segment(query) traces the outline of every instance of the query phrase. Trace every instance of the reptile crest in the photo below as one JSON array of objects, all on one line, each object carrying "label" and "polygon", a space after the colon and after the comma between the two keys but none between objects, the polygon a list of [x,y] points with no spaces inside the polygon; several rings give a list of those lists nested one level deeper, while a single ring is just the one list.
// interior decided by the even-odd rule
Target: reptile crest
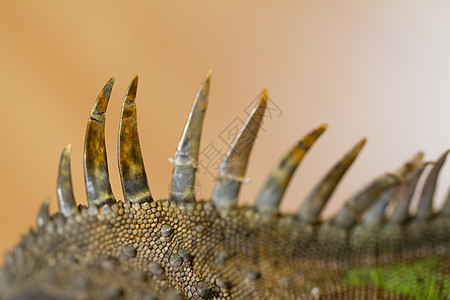
[{"label": "reptile crest", "polygon": [[[198,92],[173,159],[172,193],[169,199],[154,201],[148,184],[139,143],[136,108],[137,75],[132,81],[124,99],[118,141],[119,167],[124,200],[117,200],[111,190],[105,146],[105,115],[114,79],[108,81],[99,95],[90,114],[86,133],[84,159],[86,193],[89,207],[76,204],[73,194],[70,166],[70,145],[66,146],[61,155],[57,187],[59,213],[49,216],[49,199],[44,200],[37,219],[37,231],[31,229],[16,248],[6,255],[4,268],[0,270],[0,299],[450,299],[450,199],[437,211],[433,210],[434,193],[439,172],[445,161],[448,150],[436,162],[425,162],[420,152],[396,171],[381,175],[351,197],[335,216],[327,220],[321,220],[321,213],[332,193],[365,144],[365,138],[358,142],[330,170],[316,186],[296,213],[283,214],[278,211],[278,206],[294,172],[306,153],[327,127],[324,123],[313,130],[291,147],[270,173],[253,207],[238,207],[238,196],[253,143],[261,123],[267,103],[267,91],[263,91],[258,102],[228,151],[219,171],[216,184],[210,201],[195,199],[195,179],[203,119],[206,110],[210,79],[209,71]],[[429,164],[431,169],[420,192],[419,208],[410,214],[410,203],[423,171]]]}]

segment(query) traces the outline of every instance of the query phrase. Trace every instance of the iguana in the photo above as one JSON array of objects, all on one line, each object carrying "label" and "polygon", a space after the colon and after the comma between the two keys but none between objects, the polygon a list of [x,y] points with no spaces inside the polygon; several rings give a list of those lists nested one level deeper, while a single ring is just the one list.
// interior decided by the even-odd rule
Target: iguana
[{"label": "iguana", "polygon": [[[88,206],[76,205],[73,194],[70,166],[70,145],[64,148],[60,162],[57,187],[57,194],[60,212],[49,216],[49,199],[44,200],[37,218],[37,231],[31,229],[16,248],[6,255],[4,268],[0,270],[0,299],[309,299],[450,299],[450,200],[437,212],[432,209],[436,180],[447,156],[448,150],[434,163],[425,162],[420,152],[395,172],[385,174],[375,179],[349,199],[343,208],[332,218],[321,220],[321,212],[334,190],[365,144],[365,139],[360,141],[334,165],[313,190],[296,214],[281,214],[278,209],[282,197],[299,162],[327,127],[324,123],[313,130],[291,148],[273,169],[259,194],[253,207],[238,207],[238,194],[245,175],[248,158],[267,104],[267,91],[262,91],[257,104],[231,146],[220,168],[215,187],[210,201],[197,201],[194,189],[200,138],[210,84],[209,71],[197,94],[175,154],[171,194],[169,199],[155,201],[149,189],[139,143],[135,103],[138,80],[137,75],[129,86],[123,104],[118,143],[119,168],[124,200],[117,200],[111,190],[105,146],[105,114],[114,80],[110,79],[99,94],[89,117],[86,133],[84,159],[86,191]],[[410,202],[422,172],[427,165],[433,165],[422,188],[418,210],[410,215]]]}]

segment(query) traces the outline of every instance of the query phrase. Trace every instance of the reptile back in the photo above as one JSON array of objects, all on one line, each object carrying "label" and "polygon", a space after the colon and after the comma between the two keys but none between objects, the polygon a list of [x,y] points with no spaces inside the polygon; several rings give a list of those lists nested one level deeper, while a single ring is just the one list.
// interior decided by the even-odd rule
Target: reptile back
[{"label": "reptile back", "polygon": [[[366,139],[359,141],[337,162],[314,188],[297,212],[281,213],[278,207],[297,167],[308,151],[327,128],[326,124],[319,125],[292,146],[273,168],[255,201],[255,206],[238,206],[240,188],[245,179],[245,169],[267,105],[267,91],[263,90],[256,105],[226,154],[218,172],[216,185],[210,200],[196,199],[195,182],[203,120],[207,106],[211,73],[209,70],[196,96],[173,160],[172,190],[169,199],[154,200],[148,182],[139,143],[136,108],[137,76],[131,83],[124,99],[118,140],[119,168],[124,200],[117,200],[110,187],[104,130],[107,106],[115,79],[109,80],[99,95],[90,114],[86,134],[84,159],[87,206],[77,205],[73,196],[70,166],[70,145],[65,147],[61,156],[57,190],[60,212],[49,215],[49,199],[45,199],[37,217],[37,230],[30,230],[17,247],[6,255],[4,268],[0,270],[0,299],[302,299],[448,299],[450,295],[450,199],[437,211],[433,211],[434,193],[438,176],[447,156],[447,150],[434,162],[425,162],[420,152],[395,171],[375,178],[349,198],[344,206],[330,219],[320,217],[333,192],[364,146]],[[414,193],[420,193],[419,208],[411,215],[411,200]],[[425,168],[430,168],[423,186],[417,185]]]}]

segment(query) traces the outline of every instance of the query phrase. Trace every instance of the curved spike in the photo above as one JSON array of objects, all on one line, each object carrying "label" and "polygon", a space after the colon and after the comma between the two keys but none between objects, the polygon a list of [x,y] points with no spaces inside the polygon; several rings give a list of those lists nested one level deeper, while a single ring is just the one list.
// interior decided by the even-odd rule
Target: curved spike
[{"label": "curved spike", "polygon": [[307,152],[314,143],[327,128],[327,124],[322,124],[308,134],[288,151],[282,158],[278,164],[273,168],[258,197],[255,206],[258,211],[267,211],[276,212],[286,189],[297,167]]},{"label": "curved spike", "polygon": [[148,186],[147,179],[141,152],[137,127],[137,118],[135,101],[138,81],[138,76],[135,76],[129,86],[123,103],[119,134],[118,148],[119,166],[120,175],[125,201],[138,202],[149,202],[153,201],[152,195]]},{"label": "curved spike", "polygon": [[208,70],[206,77],[197,94],[182,135],[175,154],[174,161],[174,165],[172,183],[172,189],[170,199],[179,202],[189,203],[195,201],[195,194],[194,190],[195,178],[195,172],[197,168],[199,151],[199,147],[203,121],[206,109],[210,83],[211,70]]},{"label": "curved spike", "polygon": [[435,192],[437,181],[438,176],[441,169],[446,159],[449,150],[445,151],[435,164],[429,174],[424,185],[421,195],[418,209],[416,215],[417,218],[423,220],[430,218],[432,214],[433,197]]},{"label": "curved spike", "polygon": [[50,198],[48,197],[44,199],[44,200],[39,211],[37,219],[37,227],[38,231],[41,231],[44,226],[50,221],[49,212],[49,208]]},{"label": "curved spike", "polygon": [[114,78],[111,78],[105,85],[99,95],[93,107],[89,118],[85,137],[84,160],[85,185],[88,204],[100,206],[102,204],[115,201],[112,191],[109,179],[105,141],[105,115],[111,92],[114,82]]},{"label": "curved spike", "polygon": [[332,220],[332,224],[343,229],[349,229],[355,224],[362,213],[368,209],[379,196],[384,191],[398,184],[402,181],[402,178],[395,174],[391,174],[387,173],[377,178],[351,198],[346,204]]},{"label": "curved spike", "polygon": [[409,174],[406,178],[405,182],[400,185],[398,190],[395,195],[396,201],[396,205],[392,214],[388,220],[391,223],[402,224],[406,222],[410,218],[409,211],[410,203],[417,185],[417,184],[424,169],[427,164],[422,162],[416,167],[414,171]]},{"label": "curved spike", "polygon": [[346,172],[352,164],[362,149],[366,142],[366,137],[360,141],[339,161],[332,168],[315,187],[299,210],[297,217],[303,222],[311,224],[316,224],[319,220],[319,216],[323,208],[337,186]]},{"label": "curved spike", "polygon": [[212,197],[212,202],[219,211],[225,211],[236,207],[237,203],[237,198],[241,184],[244,179],[245,172],[249,156],[255,139],[262,120],[267,103],[267,91],[263,90],[261,94],[259,102],[255,107],[241,130],[236,137],[227,153],[225,158],[220,167],[217,182],[214,189]]},{"label": "curved spike", "polygon": [[71,143],[64,148],[62,153],[60,161],[58,178],[57,185],[57,195],[59,206],[60,211],[64,216],[69,216],[73,213],[76,208],[76,204],[73,193],[73,188],[71,174],[70,163]]},{"label": "curved spike", "polygon": [[[369,210],[365,215],[362,222],[365,227],[369,228],[373,228],[379,226],[384,220],[385,215],[385,211],[387,207],[396,197],[397,192],[403,184],[406,184],[407,180],[401,184],[391,187],[387,191],[383,192],[376,202]],[[422,152],[419,152],[409,161],[402,165],[397,172],[401,177],[407,177],[411,174],[422,164],[423,154]]]}]

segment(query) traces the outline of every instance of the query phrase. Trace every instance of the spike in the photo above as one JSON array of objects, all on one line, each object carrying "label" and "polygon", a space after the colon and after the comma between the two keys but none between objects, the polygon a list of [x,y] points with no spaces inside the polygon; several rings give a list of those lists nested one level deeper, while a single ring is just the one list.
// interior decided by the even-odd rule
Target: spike
[{"label": "spike", "polygon": [[449,190],[446,201],[445,201],[444,205],[439,213],[439,215],[438,216],[442,218],[446,218],[450,217],[450,190]]},{"label": "spike", "polygon": [[137,118],[135,101],[137,92],[138,76],[135,76],[128,88],[123,104],[118,145],[119,169],[125,201],[138,202],[151,202],[153,199],[148,185],[140,147],[137,125]]},{"label": "spike", "polygon": [[300,141],[296,144],[283,156],[278,165],[273,168],[260,193],[257,199],[255,207],[259,211],[267,211],[276,212],[286,189],[297,167],[307,152],[314,143],[327,128],[327,124],[323,124],[308,134]]},{"label": "spike", "polygon": [[48,197],[44,199],[44,200],[39,211],[37,221],[37,225],[38,231],[41,231],[44,226],[50,221],[49,212],[49,208],[50,198]]},{"label": "spike", "polygon": [[60,212],[67,217],[73,213],[76,208],[76,204],[73,193],[73,188],[71,174],[70,163],[71,143],[64,148],[62,153],[60,161],[58,178],[57,187],[57,195],[59,206]]},{"label": "spike", "polygon": [[396,201],[397,202],[393,212],[388,221],[391,223],[402,224],[406,222],[410,218],[409,211],[410,203],[417,185],[417,184],[424,169],[427,164],[422,162],[407,176],[405,181],[400,185],[398,190],[395,195]]},{"label": "spike", "polygon": [[442,154],[431,170],[428,176],[424,185],[420,199],[419,206],[416,215],[417,218],[423,220],[430,218],[432,214],[433,197],[434,195],[438,176],[441,169],[446,159],[449,150],[448,150]]},{"label": "spike", "polygon": [[109,179],[105,141],[105,115],[111,92],[114,82],[114,78],[111,78],[106,84],[98,96],[90,115],[87,126],[85,139],[84,158],[85,183],[88,205],[95,205],[99,206],[106,203],[115,201],[112,191]]},{"label": "spike", "polygon": [[422,152],[418,152],[413,158],[402,166],[397,172],[400,175],[405,177],[409,175],[407,174],[412,174],[423,162],[424,153]]},{"label": "spike", "polygon": [[335,226],[345,229],[349,229],[355,224],[362,213],[378,198],[381,193],[398,184],[402,181],[402,178],[395,174],[384,174],[373,181],[353,196],[333,219],[332,222]]},{"label": "spike", "polygon": [[[402,185],[406,183],[406,179],[402,184],[390,188],[386,191],[381,194],[381,196],[377,199],[375,204],[369,210],[364,217],[362,222],[365,227],[370,228],[375,228],[383,222],[385,215],[385,211],[387,207],[392,200],[396,199],[396,194],[399,189]],[[409,161],[402,165],[397,172],[401,177],[406,177],[415,171],[422,162],[423,157],[423,153],[419,152]]]},{"label": "spike", "polygon": [[398,186],[393,186],[387,190],[382,193],[376,201],[376,202],[367,213],[364,217],[362,222],[364,227],[371,228],[375,228],[380,225],[383,221],[386,209],[390,202],[394,199]]},{"label": "spike", "polygon": [[300,220],[305,223],[314,224],[318,222],[321,211],[346,172],[352,164],[362,149],[366,142],[366,137],[359,142],[339,161],[333,167],[315,187],[302,206],[297,215]]},{"label": "spike", "polygon": [[210,83],[211,70],[208,70],[206,77],[199,90],[196,97],[175,154],[172,184],[172,189],[170,199],[179,202],[189,203],[195,201],[194,185],[195,183],[195,172],[197,168],[197,163],[199,152],[199,147],[203,121],[206,110]]},{"label": "spike", "polygon": [[237,203],[237,198],[241,184],[244,179],[245,172],[247,165],[249,156],[260,125],[262,121],[267,103],[267,91],[263,90],[258,104],[253,110],[243,127],[236,137],[227,153],[225,158],[220,167],[217,182],[214,189],[212,197],[212,202],[219,211],[225,211],[236,207]]}]

